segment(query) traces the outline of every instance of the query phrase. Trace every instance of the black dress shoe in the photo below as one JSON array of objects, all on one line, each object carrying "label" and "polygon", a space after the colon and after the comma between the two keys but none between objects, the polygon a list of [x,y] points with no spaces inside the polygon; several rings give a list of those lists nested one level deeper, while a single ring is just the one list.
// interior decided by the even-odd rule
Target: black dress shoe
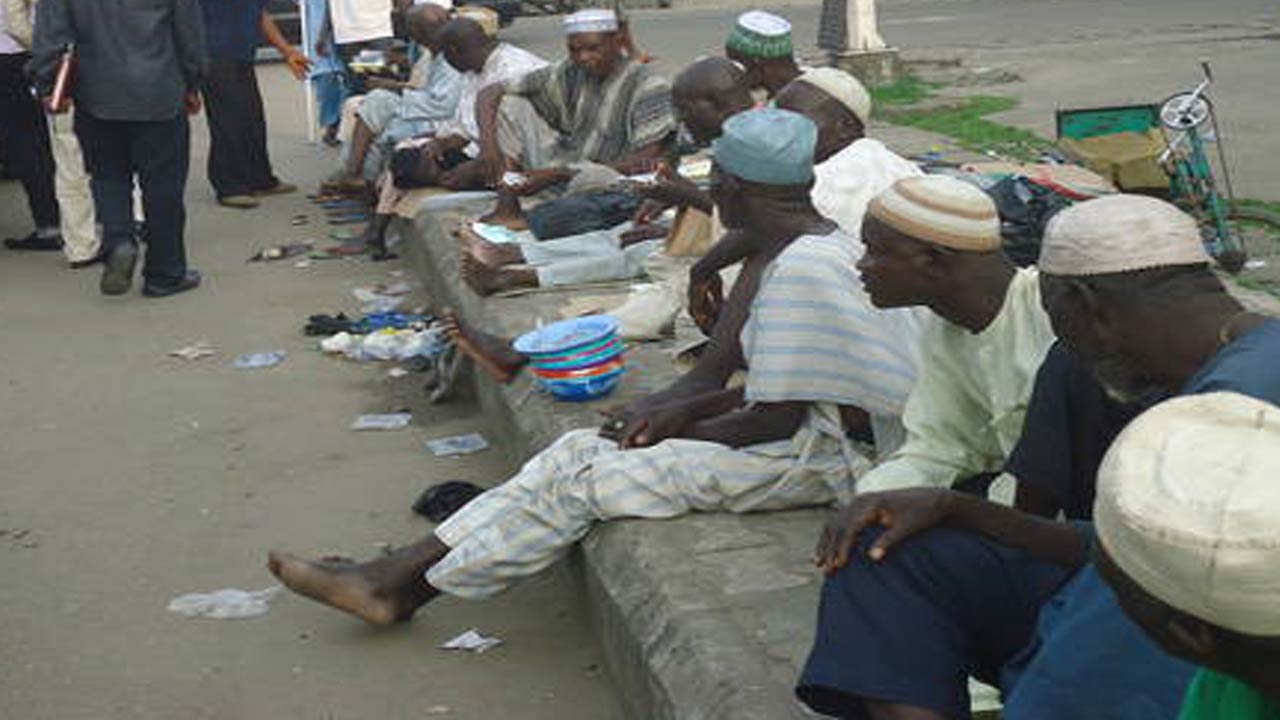
[{"label": "black dress shoe", "polygon": [[183,278],[172,284],[157,284],[149,282],[145,283],[142,290],[142,295],[146,297],[157,298],[169,296],[192,290],[200,286],[202,277],[198,270],[188,270]]},{"label": "black dress shoe", "polygon": [[34,232],[24,238],[9,238],[4,240],[5,247],[11,250],[26,251],[56,251],[62,249],[63,243],[60,235],[50,236],[41,236]]},{"label": "black dress shoe", "polygon": [[105,295],[120,295],[126,293],[131,287],[138,254],[136,247],[131,243],[124,243],[114,247],[104,258],[104,269],[100,284],[100,291]]}]

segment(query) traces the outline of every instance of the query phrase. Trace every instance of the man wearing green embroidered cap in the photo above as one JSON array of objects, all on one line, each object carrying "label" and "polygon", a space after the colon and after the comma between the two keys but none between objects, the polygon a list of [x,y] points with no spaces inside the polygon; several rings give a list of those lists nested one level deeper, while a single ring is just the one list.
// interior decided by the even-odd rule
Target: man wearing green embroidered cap
[{"label": "man wearing green embroidered cap", "polygon": [[765,11],[753,10],[739,15],[725,45],[725,51],[728,58],[743,65],[747,73],[750,87],[754,90],[762,91],[764,101],[770,100],[785,86],[800,75],[802,71],[794,59],[790,24],[786,19]]},{"label": "man wearing green embroidered cap", "polygon": [[[835,224],[819,215],[809,198],[817,130],[808,118],[782,110],[761,109],[731,117],[714,148],[716,168],[712,193],[727,223],[751,230],[755,245],[699,366],[667,390],[614,415],[604,428],[571,431],[529,461],[515,477],[471,501],[422,540],[384,558],[365,563],[309,561],[283,553],[271,553],[269,569],[293,591],[376,624],[408,620],[422,605],[442,593],[469,598],[486,598],[551,565],[598,522],[628,517],[669,518],[697,511],[765,511],[826,503],[851,496],[857,478],[870,464],[849,437],[867,429],[856,388],[836,398],[813,382],[812,365],[769,363],[769,371],[754,379],[752,367],[764,354],[797,353],[793,326],[749,321],[757,288],[778,254],[795,240],[835,233]],[[813,346],[831,347],[847,338],[838,328],[806,330]],[[729,377],[745,367],[749,378],[745,388],[726,388]],[[791,290],[799,302],[814,301],[804,286]],[[895,323],[886,312],[884,325]]]}]

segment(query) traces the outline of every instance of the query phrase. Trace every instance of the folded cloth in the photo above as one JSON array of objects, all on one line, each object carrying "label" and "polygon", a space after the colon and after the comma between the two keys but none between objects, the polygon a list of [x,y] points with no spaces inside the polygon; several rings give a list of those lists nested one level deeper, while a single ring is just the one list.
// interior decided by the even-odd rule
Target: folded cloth
[{"label": "folded cloth", "polygon": [[571,196],[545,202],[527,211],[526,216],[530,228],[539,240],[546,240],[611,228],[633,218],[640,201],[630,192],[604,192]]}]

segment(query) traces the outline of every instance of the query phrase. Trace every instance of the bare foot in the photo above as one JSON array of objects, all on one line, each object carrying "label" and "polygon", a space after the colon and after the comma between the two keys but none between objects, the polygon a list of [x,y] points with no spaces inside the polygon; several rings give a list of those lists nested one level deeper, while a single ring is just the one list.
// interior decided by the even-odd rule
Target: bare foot
[{"label": "bare foot", "polygon": [[468,252],[464,251],[460,253],[460,270],[463,278],[477,294],[484,296],[510,289],[538,287],[537,271],[530,269],[519,269],[507,267],[491,268]]},{"label": "bare foot", "polygon": [[480,218],[480,222],[504,226],[512,230],[518,231],[528,229],[528,224],[521,208],[518,196],[506,189],[499,187],[497,203],[493,212]]},{"label": "bare foot", "polygon": [[510,382],[518,371],[530,361],[528,357],[514,350],[510,341],[471,327],[451,307],[443,311],[443,319],[446,331],[460,351],[469,357],[496,380],[504,384]]},{"label": "bare foot", "polygon": [[525,258],[519,246],[514,244],[500,244],[491,242],[464,228],[458,234],[461,245],[461,250],[470,254],[478,260],[492,268],[525,263]]},{"label": "bare foot", "polygon": [[269,552],[268,569],[291,591],[355,616],[371,624],[386,625],[409,620],[417,609],[439,593],[426,583],[423,573],[449,550],[440,541],[433,541],[435,545],[428,563],[421,556],[422,544],[400,550],[388,557],[358,564],[344,558],[309,561],[290,554],[275,551]]}]

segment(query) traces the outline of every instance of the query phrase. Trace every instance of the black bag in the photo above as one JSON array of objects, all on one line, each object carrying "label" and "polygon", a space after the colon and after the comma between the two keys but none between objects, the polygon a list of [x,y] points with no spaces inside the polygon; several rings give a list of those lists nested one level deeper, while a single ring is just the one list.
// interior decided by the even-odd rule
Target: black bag
[{"label": "black bag", "polygon": [[1024,176],[1014,175],[1001,180],[986,191],[995,203],[1000,217],[1004,252],[1009,259],[1020,267],[1032,265],[1038,261],[1044,231],[1050,219],[1060,211],[1071,205],[1072,201],[1051,189],[1033,182]]},{"label": "black bag", "polygon": [[633,219],[639,205],[639,199],[631,192],[607,191],[573,196],[544,202],[526,212],[526,217],[533,234],[540,240],[549,240],[610,228]]}]

